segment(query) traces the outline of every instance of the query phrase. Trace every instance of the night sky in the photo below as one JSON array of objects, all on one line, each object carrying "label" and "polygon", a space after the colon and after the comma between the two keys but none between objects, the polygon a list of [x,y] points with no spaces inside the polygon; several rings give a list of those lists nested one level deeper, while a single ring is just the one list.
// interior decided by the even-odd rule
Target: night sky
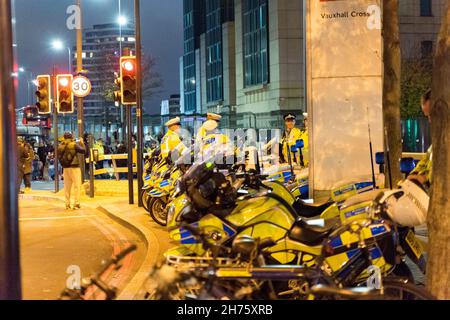
[{"label": "night sky", "polygon": [[[36,74],[49,74],[53,63],[66,69],[68,64],[68,55],[67,50],[58,52],[51,49],[51,43],[53,39],[58,38],[64,41],[66,46],[74,46],[76,41],[75,30],[71,31],[66,28],[66,10],[69,5],[74,4],[76,0],[15,0],[16,34],[18,65]],[[157,70],[162,76],[164,83],[161,93],[145,103],[146,111],[153,113],[159,113],[161,100],[167,98],[170,94],[179,93],[179,58],[183,52],[183,35],[182,0],[141,0],[141,21],[143,49],[146,54],[150,54],[156,58]],[[117,22],[118,12],[118,0],[82,0],[83,16],[83,23],[86,28],[96,24]],[[21,74],[20,87],[18,93],[18,106],[21,107],[27,104],[27,74]],[[133,0],[122,0],[122,14],[132,21],[134,13]]]}]

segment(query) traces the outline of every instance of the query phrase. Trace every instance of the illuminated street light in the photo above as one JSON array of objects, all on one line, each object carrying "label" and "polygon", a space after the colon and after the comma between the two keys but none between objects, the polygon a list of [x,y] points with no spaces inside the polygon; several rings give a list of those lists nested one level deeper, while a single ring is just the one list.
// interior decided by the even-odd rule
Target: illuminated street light
[{"label": "illuminated street light", "polygon": [[127,24],[128,22],[127,18],[124,16],[119,16],[117,20],[117,23],[121,26],[123,26]]},{"label": "illuminated street light", "polygon": [[54,40],[52,43],[52,48],[56,50],[62,50],[64,47],[64,45],[62,41],[58,40]]},{"label": "illuminated street light", "polygon": [[[57,39],[52,42],[52,48],[55,50],[60,51],[64,49],[65,47],[64,43],[61,40]],[[69,58],[69,62],[68,64],[69,68],[69,72],[72,73],[72,60],[71,62],[72,56],[70,47],[66,47],[67,51],[68,49]]]}]

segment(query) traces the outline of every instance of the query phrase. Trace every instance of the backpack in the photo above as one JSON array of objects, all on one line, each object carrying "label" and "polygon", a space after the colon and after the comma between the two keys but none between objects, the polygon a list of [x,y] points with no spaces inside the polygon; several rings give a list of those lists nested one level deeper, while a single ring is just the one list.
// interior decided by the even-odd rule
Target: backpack
[{"label": "backpack", "polygon": [[71,167],[76,154],[75,150],[71,150],[71,149],[69,146],[69,144],[65,144],[64,149],[63,151],[58,154],[58,158],[63,168]]}]

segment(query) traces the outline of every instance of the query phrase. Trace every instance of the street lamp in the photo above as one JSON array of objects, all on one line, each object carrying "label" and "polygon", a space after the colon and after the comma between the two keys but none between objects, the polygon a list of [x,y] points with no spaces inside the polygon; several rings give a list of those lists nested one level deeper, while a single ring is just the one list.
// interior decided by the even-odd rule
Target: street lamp
[{"label": "street lamp", "polygon": [[18,70],[17,77],[18,77],[20,73],[27,73],[29,77],[28,76],[27,83],[27,96],[28,104],[31,105],[33,100],[32,95],[32,93],[30,93],[30,86],[31,82],[33,85],[35,80],[32,72],[27,70],[23,67],[19,67]]},{"label": "street lamp", "polygon": [[[63,42],[61,40],[57,39],[52,42],[52,47],[54,50],[59,51],[63,50],[65,46]],[[66,47],[67,51],[68,49],[69,59],[69,73],[72,73],[72,60],[71,62],[72,56],[70,47]]]},{"label": "street lamp", "polygon": [[127,24],[128,22],[127,18],[124,16],[120,15],[117,20],[117,24],[118,22],[119,26],[123,26]]}]

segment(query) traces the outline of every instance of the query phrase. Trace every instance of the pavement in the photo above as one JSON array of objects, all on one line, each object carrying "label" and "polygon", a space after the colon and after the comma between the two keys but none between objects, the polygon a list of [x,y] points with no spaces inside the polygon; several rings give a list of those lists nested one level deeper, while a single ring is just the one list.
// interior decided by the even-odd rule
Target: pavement
[{"label": "pavement", "polygon": [[[127,268],[120,274],[111,276],[111,283],[119,287],[119,300],[132,300],[137,295],[154,263],[161,259],[164,252],[173,246],[164,228],[154,223],[144,209],[128,203],[128,196],[96,196],[94,200],[82,195],[82,211],[65,211],[63,192],[56,194],[52,190],[53,183],[38,183],[32,185],[33,189],[20,197],[20,215],[23,286],[24,299],[56,299],[70,275],[66,271],[69,266],[76,266],[80,268],[83,277],[94,273],[99,270],[101,263],[132,243],[137,244],[138,249],[126,264]],[[109,182],[109,190],[119,189],[117,184]]]}]

